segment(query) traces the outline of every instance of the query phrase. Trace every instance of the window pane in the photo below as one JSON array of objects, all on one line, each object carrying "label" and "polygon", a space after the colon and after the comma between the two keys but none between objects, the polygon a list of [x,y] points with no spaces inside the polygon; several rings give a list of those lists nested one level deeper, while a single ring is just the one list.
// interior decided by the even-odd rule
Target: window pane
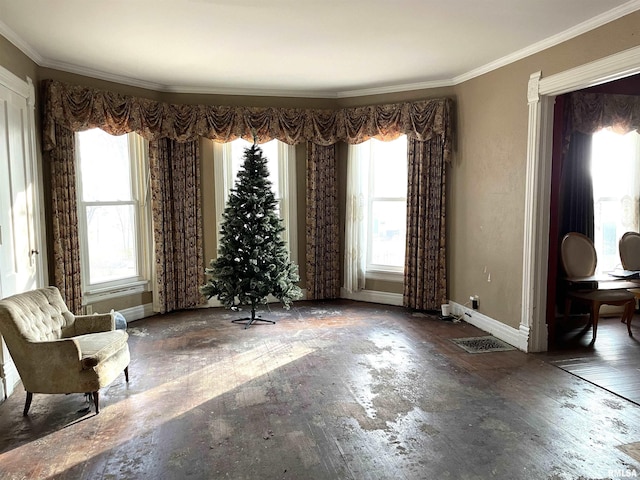
[{"label": "window pane", "polygon": [[382,142],[372,138],[372,151],[373,185],[372,196],[391,198],[406,197],[407,187],[407,141],[405,135],[391,142]]},{"label": "window pane", "polygon": [[404,264],[405,242],[406,234],[406,202],[402,201],[373,201],[371,211],[371,262],[372,264],[402,267]]},{"label": "window pane", "polygon": [[135,228],[135,209],[133,205],[120,205],[116,206],[90,206],[86,207],[87,232],[90,279],[89,283],[93,284],[138,276],[136,257],[137,259]]},{"label": "window pane", "polygon": [[80,162],[81,190],[80,194],[83,201],[130,201],[132,198],[128,141],[127,136],[112,136],[99,129],[94,129],[78,133],[78,145]]},{"label": "window pane", "polygon": [[[272,184],[272,188],[277,198],[281,198],[279,187],[278,174],[278,140],[274,140],[260,145],[264,157],[268,159],[267,166],[269,173],[269,179]],[[251,147],[252,143],[243,139],[239,139],[232,142],[232,172],[234,184],[238,172],[244,160],[244,150]]]},{"label": "window pane", "polygon": [[618,248],[618,241],[626,231],[639,231],[638,200],[640,187],[639,136],[637,131],[622,135],[609,130],[602,130],[592,135],[592,153],[591,164],[594,200],[594,243],[598,257],[597,273],[613,270],[621,264]]},{"label": "window pane", "polygon": [[638,195],[637,188],[636,176],[637,167],[638,133],[634,131],[621,135],[609,130],[601,130],[593,135],[592,150],[592,170],[594,198],[608,197],[613,198],[618,198],[624,195]]}]

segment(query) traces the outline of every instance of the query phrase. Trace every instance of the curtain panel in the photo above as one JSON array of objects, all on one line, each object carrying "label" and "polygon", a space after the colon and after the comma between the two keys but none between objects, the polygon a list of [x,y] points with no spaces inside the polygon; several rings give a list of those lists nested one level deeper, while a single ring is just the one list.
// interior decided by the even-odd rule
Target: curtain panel
[{"label": "curtain panel", "polygon": [[151,201],[153,224],[154,252],[154,311],[162,313],[199,306],[204,300],[199,291],[199,286],[204,283],[202,229],[200,191],[200,161],[198,141],[182,143],[167,139],[160,139],[150,143],[149,152],[151,179]]},{"label": "curtain panel", "polygon": [[579,232],[594,240],[594,207],[593,184],[591,173],[591,159],[592,135],[575,131],[571,138],[568,151],[565,156],[562,166],[559,205],[559,243],[568,232]]},{"label": "curtain panel", "polygon": [[51,173],[51,198],[53,253],[53,258],[52,262],[55,284],[59,289],[70,311],[77,315],[82,313],[82,287],[80,253],[78,228],[75,159],[75,140],[74,133],[66,127],[55,125],[56,135],[58,140],[55,148],[45,152],[45,158],[49,162]]},{"label": "curtain panel", "polygon": [[357,292],[365,288],[366,272],[366,256],[364,251],[366,247],[366,229],[365,220],[367,205],[364,188],[360,180],[369,176],[369,151],[366,159],[360,148],[355,145],[349,145],[348,154],[345,217],[344,288],[349,293]]},{"label": "curtain panel", "polygon": [[340,294],[340,254],[336,149],[336,145],[326,146],[320,146],[309,142],[307,159],[306,236],[306,269],[307,299],[327,299],[338,298]]},{"label": "curtain panel", "polygon": [[428,141],[409,140],[408,155],[407,221],[403,305],[418,310],[437,310],[447,299],[445,208],[446,202],[446,173],[447,151],[441,139],[435,138]]}]

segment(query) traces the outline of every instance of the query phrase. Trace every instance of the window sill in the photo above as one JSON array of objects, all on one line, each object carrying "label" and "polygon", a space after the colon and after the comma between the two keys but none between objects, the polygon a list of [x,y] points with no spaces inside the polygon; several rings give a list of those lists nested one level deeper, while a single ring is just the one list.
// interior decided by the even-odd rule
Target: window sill
[{"label": "window sill", "polygon": [[375,270],[368,270],[365,275],[365,279],[372,280],[379,280],[397,282],[403,282],[404,278],[404,272],[398,272]]},{"label": "window sill", "polygon": [[88,290],[83,296],[83,300],[82,304],[85,305],[92,304],[100,301],[113,299],[114,298],[142,293],[149,290],[149,280],[140,280],[142,281],[131,282],[131,283],[115,286],[98,289]]}]

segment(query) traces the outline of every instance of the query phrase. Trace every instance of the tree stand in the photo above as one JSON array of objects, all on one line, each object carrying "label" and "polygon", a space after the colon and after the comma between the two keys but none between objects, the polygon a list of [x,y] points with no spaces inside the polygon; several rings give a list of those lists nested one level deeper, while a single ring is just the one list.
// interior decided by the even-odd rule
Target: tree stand
[{"label": "tree stand", "polygon": [[257,317],[256,318],[255,311],[255,301],[251,306],[251,317],[247,317],[239,319],[232,320],[232,323],[240,323],[244,324],[246,329],[252,324],[256,322],[262,322],[271,324],[275,324],[277,322]]}]

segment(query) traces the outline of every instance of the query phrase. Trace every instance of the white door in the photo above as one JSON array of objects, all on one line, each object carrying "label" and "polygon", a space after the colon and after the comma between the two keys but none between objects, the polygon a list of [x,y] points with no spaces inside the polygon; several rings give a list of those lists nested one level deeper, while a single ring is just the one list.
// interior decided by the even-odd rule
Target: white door
[{"label": "white door", "polygon": [[[0,298],[30,290],[42,286],[44,276],[40,242],[41,234],[38,199],[40,195],[34,141],[35,130],[34,123],[34,90],[31,82],[25,82],[0,67]],[[19,380],[17,373],[3,341],[0,341],[0,374],[5,398],[9,395]]]}]

